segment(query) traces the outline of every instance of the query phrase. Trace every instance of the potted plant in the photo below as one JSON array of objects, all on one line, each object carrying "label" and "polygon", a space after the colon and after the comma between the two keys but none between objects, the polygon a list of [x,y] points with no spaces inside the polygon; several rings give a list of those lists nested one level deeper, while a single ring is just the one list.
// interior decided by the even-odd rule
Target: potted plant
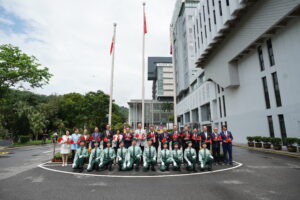
[{"label": "potted plant", "polygon": [[276,138],[271,138],[271,142],[273,146],[273,149],[276,150],[281,150],[282,148],[282,142],[281,138],[278,138],[274,137]]},{"label": "potted plant", "polygon": [[285,141],[287,146],[287,150],[290,152],[297,152],[297,146],[295,145],[298,139],[296,138],[287,138],[289,137],[285,138]]},{"label": "potted plant", "polygon": [[60,153],[57,153],[53,156],[52,161],[53,162],[62,162],[62,157]]},{"label": "potted plant", "polygon": [[254,147],[254,141],[253,143],[254,139],[252,136],[248,136],[247,138],[248,142],[248,146],[250,147]]},{"label": "potted plant", "polygon": [[272,138],[268,137],[263,137],[261,138],[263,143],[263,147],[266,149],[270,149],[271,148],[270,139]]},{"label": "potted plant", "polygon": [[260,148],[262,147],[262,143],[260,142],[262,141],[261,138],[263,137],[259,136],[255,136],[254,139],[255,143],[255,147]]}]

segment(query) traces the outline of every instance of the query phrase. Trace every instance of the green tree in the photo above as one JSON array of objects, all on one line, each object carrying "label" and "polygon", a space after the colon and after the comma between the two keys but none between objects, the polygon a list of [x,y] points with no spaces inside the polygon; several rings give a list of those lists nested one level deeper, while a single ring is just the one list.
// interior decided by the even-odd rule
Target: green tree
[{"label": "green tree", "polygon": [[37,87],[41,87],[46,84],[47,84],[52,75],[48,72],[48,68],[40,68],[41,64],[37,63],[37,59],[33,56],[29,56],[21,51],[18,47],[13,46],[9,44],[0,45],[0,89],[4,90],[8,88],[15,87],[17,86],[22,87],[22,84],[26,83],[33,88]]}]

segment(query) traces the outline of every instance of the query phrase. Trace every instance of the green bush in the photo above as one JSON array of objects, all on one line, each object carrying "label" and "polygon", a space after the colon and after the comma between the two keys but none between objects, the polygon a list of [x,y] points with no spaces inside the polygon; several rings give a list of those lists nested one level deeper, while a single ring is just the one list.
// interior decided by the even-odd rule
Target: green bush
[{"label": "green bush", "polygon": [[20,143],[22,144],[26,143],[30,141],[30,137],[28,136],[20,136]]},{"label": "green bush", "polygon": [[250,136],[249,135],[246,139],[249,141],[247,142],[253,142],[254,141],[254,137]]},{"label": "green bush", "polygon": [[297,141],[298,146],[300,147],[300,138],[298,138]]},{"label": "green bush", "polygon": [[263,143],[268,144],[266,143],[270,143],[271,139],[270,137],[262,137],[261,139]]},{"label": "green bush", "polygon": [[279,138],[274,137],[276,138],[271,138],[271,141],[272,145],[281,145],[282,141],[282,140],[283,139]]},{"label": "green bush", "polygon": [[257,136],[253,137],[254,141],[258,143],[260,143],[262,141],[262,137],[260,136]]},{"label": "green bush", "polygon": [[290,138],[288,137],[284,139],[285,142],[287,146],[294,146],[295,144],[298,140],[298,138]]}]

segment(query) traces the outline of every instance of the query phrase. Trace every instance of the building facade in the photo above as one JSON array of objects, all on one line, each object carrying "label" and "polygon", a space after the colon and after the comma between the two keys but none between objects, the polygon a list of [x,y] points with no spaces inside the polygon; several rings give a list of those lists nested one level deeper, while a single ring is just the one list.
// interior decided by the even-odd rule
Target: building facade
[{"label": "building facade", "polygon": [[[219,127],[224,123],[233,131],[236,142],[246,142],[246,137],[255,135],[277,137],[300,137],[300,99],[299,80],[300,69],[297,65],[299,62],[300,36],[300,0],[266,0],[262,1],[252,0],[203,0],[198,2],[194,11],[193,17],[186,16],[193,19],[193,35],[187,36],[194,38],[194,51],[197,62],[195,67],[203,70],[200,75],[204,74],[201,82],[199,75],[194,83],[192,79],[187,91],[182,97],[178,92],[177,114],[182,125],[191,122],[196,122],[200,125],[209,124],[213,127]],[[191,68],[187,65],[184,65],[175,63],[176,73]],[[175,57],[184,56],[179,48],[174,45]],[[178,43],[181,38],[174,30],[173,36],[174,44]],[[174,27],[182,22],[174,21],[174,16],[172,22]],[[178,1],[177,5],[185,6],[184,2]],[[177,86],[177,90],[181,91],[181,86]],[[203,117],[210,119],[203,122]],[[174,15],[178,13],[175,8]],[[204,102],[204,97],[208,98]]]},{"label": "building facade", "polygon": [[152,96],[154,100],[165,101],[173,101],[174,93],[174,72],[172,62],[172,58],[170,57],[148,57],[148,80],[149,80],[153,81],[152,92]]},{"label": "building facade", "polygon": [[[173,114],[173,104],[170,102],[165,102],[154,100],[145,100],[145,128],[148,129],[150,125],[154,125],[158,127],[161,126],[165,126],[169,128],[172,126],[173,119],[172,121]],[[136,129],[138,123],[141,123],[142,115],[142,100],[130,100],[132,101],[128,102],[129,108],[129,116],[128,121],[130,125],[131,125],[133,129]]]}]

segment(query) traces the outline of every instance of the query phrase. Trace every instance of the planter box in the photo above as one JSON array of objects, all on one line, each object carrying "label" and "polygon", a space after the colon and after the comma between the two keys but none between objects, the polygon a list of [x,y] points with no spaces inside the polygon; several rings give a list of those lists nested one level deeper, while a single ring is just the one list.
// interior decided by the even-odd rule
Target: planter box
[{"label": "planter box", "polygon": [[254,147],[254,142],[248,142],[248,146],[250,147]]},{"label": "planter box", "polygon": [[297,147],[295,146],[287,146],[287,150],[290,152],[297,152]]},{"label": "planter box", "polygon": [[271,148],[271,144],[267,143],[264,143],[263,146],[265,149],[270,149]]},{"label": "planter box", "polygon": [[273,149],[276,150],[282,150],[282,145],[273,145]]},{"label": "planter box", "polygon": [[255,143],[255,147],[258,148],[262,148],[262,143]]}]

